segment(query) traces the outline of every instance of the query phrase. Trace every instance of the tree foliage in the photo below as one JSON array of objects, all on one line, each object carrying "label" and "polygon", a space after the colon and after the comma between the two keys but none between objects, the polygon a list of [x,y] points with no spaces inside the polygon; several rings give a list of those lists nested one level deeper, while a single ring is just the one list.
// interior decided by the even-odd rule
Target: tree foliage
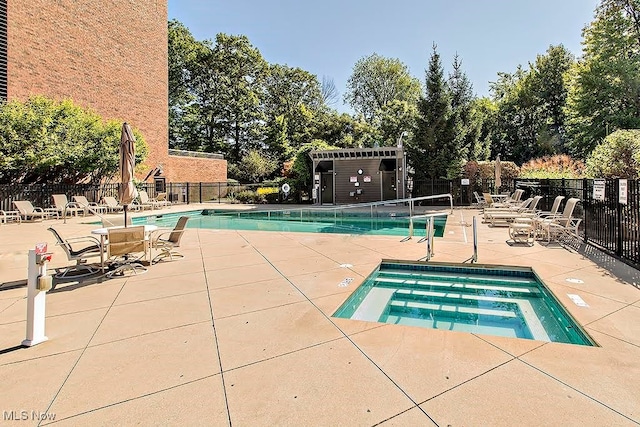
[{"label": "tree foliage", "polygon": [[564,109],[567,96],[567,86],[565,80],[565,75],[574,61],[573,55],[561,45],[549,47],[544,55],[538,55],[534,63],[530,63],[527,69],[519,65],[514,73],[498,73],[498,80],[491,85],[492,95],[498,109],[497,113],[500,120],[496,122],[493,134],[492,157],[498,154],[517,163],[523,163],[532,158],[567,152]]},{"label": "tree foliage", "polygon": [[375,53],[357,61],[350,77],[347,82],[347,88],[344,99],[354,110],[358,114],[362,115],[365,121],[372,123],[379,111],[389,103],[395,100],[415,103],[420,94],[420,84],[418,80],[410,75],[407,67],[399,59],[391,58],[385,58]]},{"label": "tree foliage", "polygon": [[[122,122],[112,120],[106,122],[94,111],[79,107],[70,100],[57,101],[36,95],[25,102],[14,100],[0,105],[0,183],[76,183],[80,181],[98,182],[110,178],[117,172],[119,165],[119,149]],[[133,128],[136,139],[136,163],[140,163],[147,157],[148,149],[140,132]]]},{"label": "tree foliage", "polygon": [[609,133],[619,129],[631,129],[640,128],[640,0],[602,0],[596,11],[595,19],[583,30],[583,58],[572,67],[569,77],[569,93],[566,111],[568,118],[568,130],[572,140],[571,149],[577,156],[586,157],[603,139]]},{"label": "tree foliage", "polygon": [[592,178],[617,178],[640,179],[640,130],[619,130],[606,137],[604,141],[596,147],[586,160],[586,175]]},{"label": "tree foliage", "polygon": [[441,61],[434,44],[426,74],[426,80],[425,93],[418,102],[418,114],[415,131],[407,147],[409,162],[414,171],[414,179],[418,179],[447,177],[452,168],[452,164],[457,160],[458,151],[455,145],[454,125],[450,95]]}]

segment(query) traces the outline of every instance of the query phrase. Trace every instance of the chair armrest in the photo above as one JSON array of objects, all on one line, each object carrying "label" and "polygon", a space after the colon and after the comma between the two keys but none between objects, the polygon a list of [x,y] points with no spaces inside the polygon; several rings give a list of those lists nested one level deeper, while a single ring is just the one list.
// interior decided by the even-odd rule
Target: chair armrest
[{"label": "chair armrest", "polygon": [[97,238],[93,236],[83,236],[81,237],[75,237],[67,238],[65,242],[72,243],[89,242],[96,245],[100,246],[100,240]]}]

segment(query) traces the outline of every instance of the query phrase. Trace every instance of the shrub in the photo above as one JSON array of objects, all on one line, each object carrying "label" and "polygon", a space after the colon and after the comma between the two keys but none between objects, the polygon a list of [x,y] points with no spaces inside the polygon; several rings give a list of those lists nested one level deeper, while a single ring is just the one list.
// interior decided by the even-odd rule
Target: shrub
[{"label": "shrub", "polygon": [[[113,120],[105,122],[96,112],[76,106],[71,100],[57,101],[40,96],[35,96],[24,102],[16,100],[0,104],[0,183],[20,182],[25,183],[75,183],[81,181],[98,182],[106,178],[110,178],[117,172],[119,165],[119,147],[122,122]],[[136,139],[136,164],[141,163],[146,157],[149,150],[138,130],[133,128]]]},{"label": "shrub", "polygon": [[[501,161],[501,177],[503,180],[514,179],[518,177],[520,173],[520,169],[514,162],[508,161]],[[495,174],[495,161],[481,161],[477,163],[479,171],[479,177],[482,179],[490,179],[494,178]]]},{"label": "shrub", "polygon": [[565,154],[550,156],[530,160],[521,167],[520,177],[524,178],[553,179],[568,178],[570,179],[583,178],[585,166],[581,161],[575,160]]},{"label": "shrub", "polygon": [[238,202],[243,203],[257,204],[266,202],[265,198],[257,192],[250,190],[243,190],[235,194],[235,198]]},{"label": "shrub", "polygon": [[594,178],[615,178],[640,179],[640,130],[619,130],[607,136],[601,144],[596,147],[586,160],[586,176]]}]

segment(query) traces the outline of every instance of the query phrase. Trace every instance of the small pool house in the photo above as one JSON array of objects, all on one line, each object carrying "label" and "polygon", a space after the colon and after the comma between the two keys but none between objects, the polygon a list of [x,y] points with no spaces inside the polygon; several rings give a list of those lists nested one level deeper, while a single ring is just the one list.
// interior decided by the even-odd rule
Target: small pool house
[{"label": "small pool house", "polygon": [[312,195],[314,203],[324,205],[372,202],[397,199],[405,197],[406,170],[405,165],[406,157],[402,147],[382,147],[380,148],[358,148],[327,150],[314,150],[309,153],[313,163],[314,181]]}]

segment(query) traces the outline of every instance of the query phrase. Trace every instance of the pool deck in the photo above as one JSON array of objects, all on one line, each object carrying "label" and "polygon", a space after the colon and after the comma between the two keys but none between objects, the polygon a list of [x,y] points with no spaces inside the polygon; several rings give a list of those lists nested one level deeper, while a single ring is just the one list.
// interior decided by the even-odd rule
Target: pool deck
[{"label": "pool deck", "polygon": [[[64,237],[88,235],[95,225],[84,224],[89,218],[0,225],[0,407],[5,425],[12,416],[17,425],[47,425],[37,416],[55,416],[54,425],[155,425],[272,426],[276,425],[415,426],[628,426],[640,424],[640,272],[588,248],[566,249],[555,244],[508,244],[508,228],[478,224],[479,263],[531,266],[601,347],[591,347],[365,322],[330,316],[383,258],[417,260],[425,255],[425,245],[395,237],[188,229],[182,240],[183,259],[152,265],[146,274],[126,278],[60,283],[46,297],[48,341],[30,348],[19,347],[26,334],[26,252],[38,242],[47,241],[55,254],[49,268],[70,265],[46,228],[54,225]],[[456,209],[448,219],[444,237],[435,239],[435,262],[461,262],[472,255],[470,222],[478,210]],[[578,294],[589,306],[578,307],[567,294]],[[202,206],[193,205],[163,209],[167,213]]]}]

